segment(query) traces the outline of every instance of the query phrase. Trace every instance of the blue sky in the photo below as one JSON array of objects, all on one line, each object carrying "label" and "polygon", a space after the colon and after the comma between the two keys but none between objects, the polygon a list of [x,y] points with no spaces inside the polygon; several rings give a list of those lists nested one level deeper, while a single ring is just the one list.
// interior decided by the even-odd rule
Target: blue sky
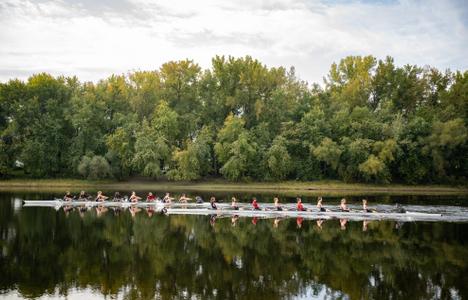
[{"label": "blue sky", "polygon": [[31,74],[44,71],[57,75],[76,75],[83,80],[98,80],[115,73],[119,74],[134,70],[155,70],[165,61],[189,58],[208,68],[214,55],[254,56],[269,66],[295,66],[297,75],[304,80],[321,83],[331,64],[348,55],[373,55],[381,59],[388,55],[393,56],[398,64],[430,65],[441,69],[466,70],[468,63],[466,56],[468,45],[468,2],[461,0],[438,1],[434,0],[382,0],[378,1],[362,0],[335,0],[331,1],[291,0],[278,1],[252,0],[221,1],[217,0],[159,0],[155,1],[149,0],[2,0],[0,7],[0,81],[16,78],[26,79]]}]

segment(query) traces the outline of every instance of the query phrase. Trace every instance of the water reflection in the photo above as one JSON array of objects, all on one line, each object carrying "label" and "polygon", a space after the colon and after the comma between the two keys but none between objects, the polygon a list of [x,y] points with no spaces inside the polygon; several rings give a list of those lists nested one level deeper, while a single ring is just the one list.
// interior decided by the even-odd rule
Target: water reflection
[{"label": "water reflection", "polygon": [[72,295],[82,290],[101,296],[118,296],[125,299],[176,298],[227,299],[232,298],[271,299],[303,297],[312,297],[333,299],[340,298],[414,299],[468,297],[468,261],[468,225],[453,223],[407,223],[401,228],[394,222],[354,222],[343,220],[329,220],[275,219],[197,216],[164,216],[144,209],[126,210],[95,207],[88,211],[77,209],[54,210],[49,208],[32,208],[15,210],[15,202],[9,198],[0,200],[0,231],[2,252],[0,258],[0,289],[6,296],[16,292],[22,297],[38,297],[42,295]]}]

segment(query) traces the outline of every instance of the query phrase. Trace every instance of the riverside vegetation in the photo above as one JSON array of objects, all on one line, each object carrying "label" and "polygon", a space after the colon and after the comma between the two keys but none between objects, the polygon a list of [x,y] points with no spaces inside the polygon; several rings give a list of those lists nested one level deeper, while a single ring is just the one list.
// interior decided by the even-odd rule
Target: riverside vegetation
[{"label": "riverside vegetation", "polygon": [[15,79],[0,84],[0,178],[22,177],[43,178],[81,177],[86,179],[127,178],[135,176],[164,177],[174,180],[192,180],[220,175],[228,180],[300,180],[337,179],[349,182],[464,183],[468,172],[468,109],[468,71],[440,71],[434,68],[409,65],[398,67],[390,57],[380,60],[370,56],[349,56],[332,65],[323,85],[305,83],[296,77],[294,69],[270,68],[250,57],[213,57],[211,68],[204,70],[191,60],[167,62],[156,71],[138,71],[123,75],[114,75],[97,83],[81,82],[75,77],[54,77],[45,73],[33,75],[26,82]]}]

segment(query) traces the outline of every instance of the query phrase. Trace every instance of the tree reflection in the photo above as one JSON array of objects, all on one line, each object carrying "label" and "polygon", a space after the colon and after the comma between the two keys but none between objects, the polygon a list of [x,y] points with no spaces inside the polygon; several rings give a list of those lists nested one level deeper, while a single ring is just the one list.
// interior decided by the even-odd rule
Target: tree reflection
[{"label": "tree reflection", "polygon": [[468,224],[432,223],[411,223],[397,229],[394,222],[349,222],[345,220],[314,221],[291,219],[218,218],[201,216],[165,216],[145,210],[110,210],[98,208],[84,212],[77,209],[55,210],[44,208],[27,208],[15,213],[11,201],[0,201],[0,228],[2,253],[0,259],[0,289],[5,292],[16,288],[23,297],[34,297],[57,292],[66,296],[72,288],[90,288],[106,296],[121,295],[126,299],[149,299],[159,295],[162,299],[199,297],[205,299],[247,298],[264,299],[286,298],[308,293],[337,299],[346,295],[354,299],[369,298],[425,299],[430,298],[450,298],[454,290],[462,298],[468,297],[468,268],[466,258],[468,254]]}]

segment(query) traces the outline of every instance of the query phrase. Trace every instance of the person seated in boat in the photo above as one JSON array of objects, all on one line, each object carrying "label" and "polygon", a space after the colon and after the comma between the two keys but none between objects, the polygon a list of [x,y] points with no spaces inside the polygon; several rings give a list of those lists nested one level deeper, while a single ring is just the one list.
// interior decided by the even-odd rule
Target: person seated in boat
[{"label": "person seated in boat", "polygon": [[200,196],[196,196],[195,199],[195,200],[197,204],[201,204],[205,202],[203,200]]},{"label": "person seated in boat", "polygon": [[179,202],[182,203],[188,203],[186,202],[192,200],[191,198],[187,197],[185,193],[184,192],[180,198],[179,197]]},{"label": "person seated in boat", "polygon": [[252,199],[252,205],[254,210],[261,210],[261,209],[258,204],[257,201],[257,200],[254,196]]},{"label": "person seated in boat", "polygon": [[297,211],[304,211],[306,210],[303,205],[302,203],[302,199],[299,197],[297,197]]},{"label": "person seated in boat", "polygon": [[210,204],[212,209],[216,210],[218,209],[216,203],[216,199],[213,195],[210,199]]},{"label": "person seated in boat", "polygon": [[100,202],[102,202],[108,199],[110,197],[105,196],[102,192],[103,191],[98,191],[97,195],[95,199],[95,201]]},{"label": "person seated in boat", "polygon": [[119,192],[115,192],[114,196],[112,200],[115,202],[119,202],[123,201],[123,197],[122,196]]},{"label": "person seated in boat", "polygon": [[324,208],[322,203],[323,201],[322,197],[318,197],[317,207],[320,213],[321,212],[328,212],[331,210],[327,209]]},{"label": "person seated in boat", "polygon": [[367,203],[368,203],[367,199],[363,199],[362,202],[363,212],[368,213],[372,213],[376,211],[374,210],[372,210],[368,208]]},{"label": "person seated in boat", "polygon": [[398,213],[406,213],[406,210],[400,205],[402,204],[397,203],[395,206],[395,212]]},{"label": "person seated in boat", "polygon": [[69,192],[71,191],[67,191],[64,197],[63,198],[64,201],[72,201],[74,200],[74,196]]},{"label": "person seated in boat", "polygon": [[278,197],[274,197],[274,204],[275,210],[279,211],[283,211],[283,209],[279,202],[279,198]]},{"label": "person seated in boat", "polygon": [[164,197],[163,200],[164,203],[171,203],[174,198],[173,198],[169,195],[171,194],[167,192]]},{"label": "person seated in boat", "polygon": [[132,202],[137,202],[142,199],[141,197],[137,196],[135,191],[133,191],[129,199],[131,203]]},{"label": "person seated in boat", "polygon": [[350,209],[347,207],[346,200],[344,197],[342,200],[341,198],[340,208],[342,212],[350,212]]},{"label": "person seated in boat", "polygon": [[237,204],[237,199],[234,197],[232,197],[231,200],[231,208],[234,210],[239,210],[239,206]]},{"label": "person seated in boat", "polygon": [[146,198],[146,201],[149,202],[154,202],[156,200],[156,196],[151,192],[149,192]]},{"label": "person seated in boat", "polygon": [[78,200],[82,201],[86,201],[89,200],[90,197],[91,196],[84,191],[81,191],[78,197]]}]

